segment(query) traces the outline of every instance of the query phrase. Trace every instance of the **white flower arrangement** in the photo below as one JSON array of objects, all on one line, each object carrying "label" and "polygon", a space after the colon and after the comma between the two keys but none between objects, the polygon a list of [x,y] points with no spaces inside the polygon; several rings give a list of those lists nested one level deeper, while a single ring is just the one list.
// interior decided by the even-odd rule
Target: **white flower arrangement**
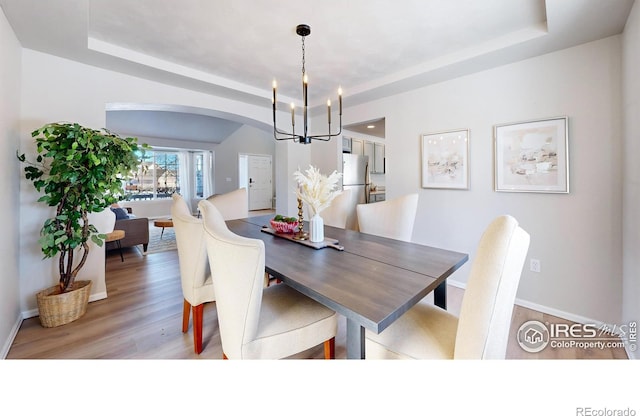
[{"label": "white flower arrangement", "polygon": [[306,171],[306,175],[298,169],[293,175],[299,185],[296,191],[297,197],[307,204],[309,208],[312,217],[319,213],[330,205],[332,200],[341,192],[338,189],[338,182],[342,174],[335,171],[329,176],[322,175],[317,167],[310,165]]}]

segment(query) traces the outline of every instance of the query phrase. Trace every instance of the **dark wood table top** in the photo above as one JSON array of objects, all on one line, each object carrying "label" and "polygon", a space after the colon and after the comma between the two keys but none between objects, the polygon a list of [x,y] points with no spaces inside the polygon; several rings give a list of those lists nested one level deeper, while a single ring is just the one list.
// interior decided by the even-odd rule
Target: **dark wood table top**
[{"label": "dark wood table top", "polygon": [[318,250],[261,231],[262,226],[268,226],[270,216],[261,216],[227,222],[228,228],[237,234],[264,241],[266,253],[266,270],[270,274],[363,327],[377,333],[382,331],[406,311],[432,291],[469,259],[467,254],[396,240],[370,235],[354,231],[325,226],[325,237],[337,239],[344,248],[343,252],[328,247]]}]

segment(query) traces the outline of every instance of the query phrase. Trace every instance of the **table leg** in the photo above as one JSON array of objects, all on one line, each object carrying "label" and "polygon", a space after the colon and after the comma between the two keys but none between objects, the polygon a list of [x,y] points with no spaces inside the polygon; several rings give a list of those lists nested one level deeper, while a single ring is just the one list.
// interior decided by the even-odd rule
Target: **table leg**
[{"label": "table leg", "polygon": [[162,239],[164,231],[164,228],[166,227],[162,227],[161,233],[161,237],[160,238]]},{"label": "table leg", "polygon": [[347,359],[365,359],[365,328],[347,318],[346,323],[346,333],[347,339],[346,343]]},{"label": "table leg", "polygon": [[447,296],[446,289],[446,281],[443,281],[434,291],[434,304],[439,307],[445,310],[447,309],[447,304],[446,300]]},{"label": "table leg", "polygon": [[121,241],[119,240],[116,241],[120,254],[121,260],[123,263],[124,261],[123,254],[121,245]]}]

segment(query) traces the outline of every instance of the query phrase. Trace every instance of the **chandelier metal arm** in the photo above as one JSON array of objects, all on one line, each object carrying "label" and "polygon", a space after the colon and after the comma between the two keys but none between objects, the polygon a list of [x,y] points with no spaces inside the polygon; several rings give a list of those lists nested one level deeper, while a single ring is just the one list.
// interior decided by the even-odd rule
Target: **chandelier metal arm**
[{"label": "chandelier metal arm", "polygon": [[[331,124],[329,123],[329,134],[307,135],[303,135],[295,134],[295,129],[290,132],[284,131],[277,128],[275,121],[274,124],[274,139],[279,141],[286,140],[297,140],[299,143],[308,144],[313,140],[326,141],[330,141],[331,138],[336,137],[341,135],[342,127],[342,115],[340,112],[339,116],[340,122],[339,126],[339,130],[335,133],[331,133]],[[275,120],[275,112],[274,114],[274,122]],[[292,127],[296,126],[292,123]]]},{"label": "chandelier metal arm", "polygon": [[303,104],[303,134],[295,134],[295,108],[293,103],[291,107],[291,125],[292,129],[291,133],[278,129],[276,119],[276,106],[277,100],[276,95],[277,83],[273,80],[273,87],[272,108],[273,114],[274,140],[297,140],[299,143],[308,144],[313,140],[328,141],[332,138],[340,135],[342,130],[342,93],[341,89],[338,90],[339,102],[339,127],[337,133],[331,133],[331,103],[329,99],[327,102],[327,112],[328,134],[322,134],[308,135],[308,79],[306,75],[305,62],[305,37],[310,34],[310,26],[305,24],[301,24],[296,27],[296,32],[302,39],[302,60]]}]

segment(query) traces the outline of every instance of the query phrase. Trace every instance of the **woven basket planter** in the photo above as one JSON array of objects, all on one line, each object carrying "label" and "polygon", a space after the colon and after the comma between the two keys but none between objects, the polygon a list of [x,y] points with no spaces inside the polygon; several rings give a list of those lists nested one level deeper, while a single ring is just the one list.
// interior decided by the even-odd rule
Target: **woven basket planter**
[{"label": "woven basket planter", "polygon": [[72,290],[67,292],[54,294],[58,291],[58,286],[51,287],[36,294],[40,320],[42,327],[57,327],[71,322],[76,320],[85,314],[87,307],[92,281],[88,280],[83,280],[79,281],[75,281]]}]

